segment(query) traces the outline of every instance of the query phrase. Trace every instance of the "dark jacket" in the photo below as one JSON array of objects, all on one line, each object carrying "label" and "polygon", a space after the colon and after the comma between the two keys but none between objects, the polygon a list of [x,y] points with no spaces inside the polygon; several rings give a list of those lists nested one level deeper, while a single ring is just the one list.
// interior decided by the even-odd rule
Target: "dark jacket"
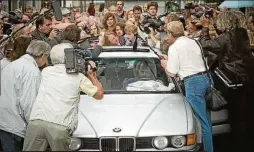
[{"label": "dark jacket", "polygon": [[39,31],[38,29],[37,29],[33,31],[31,35],[32,35],[32,39],[41,40],[46,42],[52,47],[58,44],[60,44],[60,43],[62,39],[62,38],[61,36],[57,36],[53,39],[52,40],[47,36]]},{"label": "dark jacket", "polygon": [[249,39],[248,34],[246,29],[242,28],[237,28],[229,32],[225,32],[221,34],[216,38],[212,40],[210,38],[209,33],[209,29],[207,28],[203,28],[202,31],[201,35],[200,40],[202,46],[205,51],[209,51],[217,55],[218,55],[218,65],[220,69],[225,71],[228,75],[230,77],[237,77],[234,75],[238,75],[240,80],[241,79],[247,79],[245,78],[248,74],[246,72],[247,68],[244,62],[246,62],[243,60],[248,60],[253,57],[250,50]]}]

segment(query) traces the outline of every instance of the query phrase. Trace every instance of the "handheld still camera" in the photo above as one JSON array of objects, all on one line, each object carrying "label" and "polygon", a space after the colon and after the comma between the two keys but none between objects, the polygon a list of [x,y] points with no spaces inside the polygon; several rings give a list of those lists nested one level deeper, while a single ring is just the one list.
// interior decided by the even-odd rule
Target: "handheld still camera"
[{"label": "handheld still camera", "polygon": [[[144,27],[143,30],[146,34],[149,34],[150,32],[149,27],[153,28],[154,31],[163,32],[163,30],[161,30],[161,27],[165,25],[165,22],[161,20],[161,18],[168,15],[170,13],[166,13],[162,15],[160,15],[156,18],[152,18],[151,16],[147,15],[145,15],[143,20],[141,24]],[[145,28],[144,25],[147,25]]]},{"label": "handheld still camera", "polygon": [[[90,65],[89,60],[91,60],[91,53],[88,51],[82,49],[68,48],[63,51],[65,51],[66,61],[65,65],[66,67],[66,73],[70,74],[77,73],[83,73],[85,74],[88,70],[88,66]],[[96,71],[96,68],[94,68],[93,71]]]}]

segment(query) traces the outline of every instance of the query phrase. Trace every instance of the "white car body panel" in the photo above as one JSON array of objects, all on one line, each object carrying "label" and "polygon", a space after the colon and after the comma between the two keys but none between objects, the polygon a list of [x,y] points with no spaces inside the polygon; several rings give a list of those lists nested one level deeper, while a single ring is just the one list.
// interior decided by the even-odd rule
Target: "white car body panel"
[{"label": "white car body panel", "polygon": [[[165,136],[186,135],[195,133],[196,137],[196,143],[191,146],[187,146],[177,149],[172,147],[163,149],[165,151],[197,150],[196,148],[198,144],[202,143],[202,131],[200,123],[194,114],[189,104],[185,100],[184,96],[179,93],[142,93],[144,94],[136,93],[129,93],[122,94],[113,92],[109,94],[105,94],[103,100],[96,100],[86,95],[81,95],[79,106],[79,117],[77,130],[73,133],[73,137],[78,138],[95,138],[99,139],[102,137],[150,137]],[[120,51],[123,49],[131,49],[131,46],[124,47],[102,47],[107,50],[109,50],[100,54],[99,58],[159,58],[152,51],[144,52]],[[227,119],[227,111],[221,111],[219,112],[212,112],[212,123],[221,123]],[[223,125],[214,127],[213,130],[216,133],[228,132],[228,126]],[[135,149],[139,151],[158,151],[154,148]],[[99,151],[96,149],[78,149],[82,151]],[[113,131],[114,128],[121,128],[120,132]],[[140,49],[150,49],[147,47],[137,47]]]},{"label": "white car body panel", "polygon": [[[79,124],[78,128],[74,133],[74,137],[91,137],[114,136],[152,136],[175,135],[187,134],[192,132],[194,130],[188,130],[187,125],[187,120],[185,106],[183,99],[180,95],[170,94],[137,94],[133,95],[127,94],[115,94],[113,95],[105,95],[104,99],[100,101],[97,101],[94,99],[85,95],[81,95],[81,101],[79,107]],[[117,127],[122,128],[122,131],[118,133],[113,132],[113,129]],[[155,132],[151,132],[152,129]]]}]

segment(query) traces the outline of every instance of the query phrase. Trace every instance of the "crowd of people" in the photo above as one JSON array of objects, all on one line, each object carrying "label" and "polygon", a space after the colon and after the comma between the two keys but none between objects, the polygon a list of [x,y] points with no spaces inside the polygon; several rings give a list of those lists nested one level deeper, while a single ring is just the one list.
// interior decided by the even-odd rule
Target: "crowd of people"
[{"label": "crowd of people", "polygon": [[[216,6],[208,6],[192,3],[188,4],[183,12],[172,12],[166,15],[161,26],[157,29],[148,22],[143,22],[147,15],[156,22],[162,22],[158,17],[158,5],[155,1],[141,6],[137,5],[124,11],[124,1],[117,1],[115,5],[106,7],[104,3],[100,5],[99,11],[95,10],[92,2],[86,12],[80,12],[78,8],[67,9],[61,8],[63,18],[59,22],[53,14],[48,12],[48,8],[43,8],[38,12],[34,12],[32,7],[27,7],[23,12],[16,10],[8,13],[1,11],[0,28],[1,40],[11,33],[15,33],[12,38],[2,43],[0,53],[1,64],[0,129],[0,140],[4,151],[37,150],[45,150],[49,143],[52,150],[68,150],[68,139],[77,126],[77,110],[80,90],[97,99],[103,99],[103,89],[91,69],[87,76],[80,74],[75,77],[66,74],[64,65],[65,61],[64,48],[94,48],[91,56],[98,57],[103,46],[133,46],[135,42],[139,45],[144,45],[144,39],[136,39],[137,35],[147,37],[148,45],[155,49],[161,56],[161,64],[169,76],[179,76],[185,82],[186,98],[201,122],[203,135],[204,151],[213,152],[211,125],[206,110],[204,95],[210,84],[208,75],[202,59],[202,50],[211,70],[218,67],[226,72],[228,76],[244,83],[244,90],[235,96],[230,98],[230,121],[232,128],[232,139],[234,150],[247,146],[243,143],[253,141],[254,135],[251,120],[253,105],[251,91],[253,84],[252,80],[251,67],[254,45],[254,12],[250,13],[247,19],[241,11],[230,11],[225,8],[218,10]],[[228,70],[241,65],[238,61],[244,62],[245,68]],[[44,13],[33,23],[24,27],[26,23]],[[61,88],[69,90],[67,94],[61,94]],[[96,66],[91,61],[91,67]],[[249,143],[248,148],[253,146]],[[200,42],[202,48],[198,47]],[[94,36],[95,40],[90,41]]]}]

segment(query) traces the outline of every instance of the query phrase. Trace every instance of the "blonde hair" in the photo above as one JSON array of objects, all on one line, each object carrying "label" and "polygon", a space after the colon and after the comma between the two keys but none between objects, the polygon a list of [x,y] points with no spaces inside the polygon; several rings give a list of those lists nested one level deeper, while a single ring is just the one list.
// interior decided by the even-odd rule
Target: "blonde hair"
[{"label": "blonde hair", "polygon": [[238,28],[243,28],[247,29],[247,23],[246,18],[243,12],[239,11],[235,11],[234,13],[233,11],[234,15],[236,15],[238,22]]},{"label": "blonde hair", "polygon": [[131,33],[136,34],[137,32],[137,27],[134,25],[126,25],[124,29],[124,32],[127,33]]},{"label": "blonde hair", "polygon": [[167,29],[168,33],[170,33],[173,37],[177,38],[183,36],[184,36],[184,29],[183,24],[179,21],[173,21],[167,24]]},{"label": "blonde hair", "polygon": [[221,12],[218,16],[216,23],[217,27],[218,30],[222,32],[228,32],[234,29],[238,26],[238,24],[236,14],[235,16],[233,12],[225,11],[227,12]]},{"label": "blonde hair", "polygon": [[105,41],[104,46],[111,46],[111,44],[108,38],[110,36],[108,35],[113,35],[117,37],[118,37],[116,33],[111,31],[107,32],[106,32],[104,36],[105,37]]}]

